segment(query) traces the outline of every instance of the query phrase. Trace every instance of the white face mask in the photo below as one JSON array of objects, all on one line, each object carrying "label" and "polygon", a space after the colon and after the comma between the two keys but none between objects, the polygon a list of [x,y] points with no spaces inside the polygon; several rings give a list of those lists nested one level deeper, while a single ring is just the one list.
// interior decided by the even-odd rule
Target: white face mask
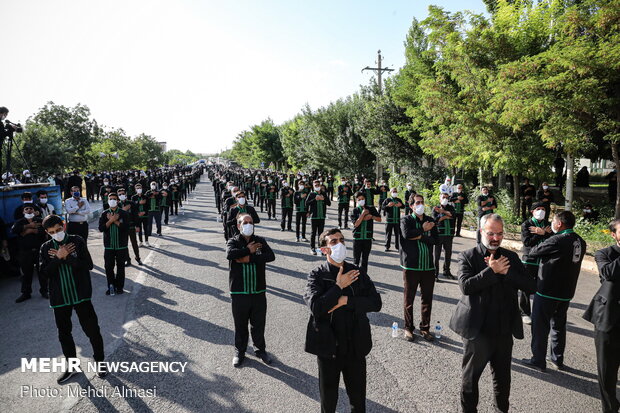
[{"label": "white face mask", "polygon": [[24,216],[26,219],[30,219],[34,218],[35,214],[34,216],[34,213],[29,213],[31,214],[24,214]]},{"label": "white face mask", "polygon": [[241,198],[238,198],[238,201],[239,205],[245,205],[246,201],[247,200],[243,197],[239,197]]},{"label": "white face mask", "polygon": [[422,204],[420,204],[415,206],[414,210],[417,215],[423,215],[425,210],[425,206]]},{"label": "white face mask", "polygon": [[320,185],[319,187],[315,186],[314,189],[316,192],[319,192],[321,188],[320,189]]},{"label": "white face mask", "polygon": [[152,185],[150,186],[151,190],[155,190],[156,189],[156,185]]},{"label": "white face mask", "polygon": [[108,203],[111,208],[116,208],[118,203],[118,201],[114,199],[110,199],[108,202]]},{"label": "white face mask", "polygon": [[109,181],[104,181],[104,185],[108,185],[109,183]]},{"label": "white face mask", "polygon": [[164,189],[168,189],[168,185],[164,185],[163,188]]},{"label": "white face mask", "polygon": [[58,231],[57,233],[49,235],[55,240],[55,241],[60,242],[64,240],[65,236],[65,232],[63,231]]},{"label": "white face mask", "polygon": [[284,182],[283,185],[283,187],[288,187],[288,183],[286,182]]},{"label": "white face mask", "polygon": [[583,211],[586,213],[590,213],[592,211],[589,209],[584,209]]},{"label": "white face mask", "polygon": [[241,234],[245,236],[250,236],[252,235],[254,231],[254,227],[253,224],[249,224],[249,223],[247,224],[243,224],[241,230]]},{"label": "white face mask", "polygon": [[358,206],[360,207],[364,207],[365,205],[365,201],[363,198],[362,200],[358,200],[357,203]]},{"label": "white face mask", "polygon": [[487,192],[482,192],[483,197],[484,196],[488,196],[489,193]]},{"label": "white face mask", "polygon": [[139,189],[136,189],[137,194],[142,194],[142,188],[137,188]]},{"label": "white face mask", "polygon": [[339,243],[335,245],[330,247],[331,253],[330,255],[331,259],[337,263],[342,263],[345,259],[347,254],[347,250],[345,245],[343,243]]},{"label": "white face mask", "polygon": [[396,198],[398,196],[398,192],[392,192],[391,194],[393,198]]},{"label": "white face mask", "polygon": [[535,210],[533,213],[533,217],[537,220],[542,220],[545,218],[545,214],[546,214],[545,210]]},{"label": "white face mask", "polygon": [[118,196],[120,197],[118,198],[122,201],[125,201],[127,197],[125,196],[127,195],[122,194]]},{"label": "white face mask", "polygon": [[545,190],[547,190],[549,187],[550,186],[544,185],[543,188]]},{"label": "white face mask", "polygon": [[48,200],[47,198],[40,198],[39,201],[42,204],[46,204]]},{"label": "white face mask", "polygon": [[411,190],[412,189],[412,185],[408,185],[406,186],[408,190]]},{"label": "white face mask", "polygon": [[440,203],[442,206],[446,206],[448,203],[448,199],[446,198],[441,198]]}]

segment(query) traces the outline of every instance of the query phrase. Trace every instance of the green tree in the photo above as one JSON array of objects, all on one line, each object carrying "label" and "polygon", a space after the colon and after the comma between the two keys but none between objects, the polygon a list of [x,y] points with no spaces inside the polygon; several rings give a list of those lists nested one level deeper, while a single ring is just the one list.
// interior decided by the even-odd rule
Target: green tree
[{"label": "green tree", "polygon": [[29,119],[25,124],[23,133],[15,135],[15,143],[17,147],[13,149],[12,158],[13,170],[16,171],[30,168],[33,173],[38,175],[49,174],[67,171],[71,166],[71,152],[66,143],[62,138],[62,133],[54,126],[40,124]]}]

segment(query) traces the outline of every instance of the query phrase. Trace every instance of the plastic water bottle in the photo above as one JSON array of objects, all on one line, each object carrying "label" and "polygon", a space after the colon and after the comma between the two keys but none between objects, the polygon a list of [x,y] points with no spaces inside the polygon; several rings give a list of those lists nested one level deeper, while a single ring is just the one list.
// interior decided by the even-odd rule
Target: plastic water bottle
[{"label": "plastic water bottle", "polygon": [[109,288],[110,296],[114,296],[115,294],[115,290],[113,285],[111,284],[110,283]]},{"label": "plastic water bottle", "polygon": [[391,332],[391,336],[395,338],[398,337],[398,322],[394,322],[392,325]]},{"label": "plastic water bottle", "polygon": [[442,326],[441,325],[439,321],[437,321],[435,327],[435,338],[440,339],[441,337]]}]

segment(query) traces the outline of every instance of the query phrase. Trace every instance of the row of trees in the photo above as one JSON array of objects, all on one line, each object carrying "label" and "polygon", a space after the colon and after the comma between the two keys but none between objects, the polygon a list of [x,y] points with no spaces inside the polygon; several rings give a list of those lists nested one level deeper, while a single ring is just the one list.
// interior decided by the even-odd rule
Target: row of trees
[{"label": "row of trees", "polygon": [[[385,93],[379,94],[376,86],[362,87],[359,92],[315,110],[307,106],[293,119],[278,125],[268,120],[241,133],[227,155],[246,166],[259,166],[261,162],[295,170],[321,168],[343,173],[370,172],[376,159],[383,164],[418,168],[438,162],[450,170],[483,171],[512,175],[518,181],[524,176],[543,179],[550,175],[553,158],[560,152],[571,166],[578,157],[614,159],[619,164],[620,122],[620,0],[485,0],[489,17],[465,11],[452,13],[431,5],[428,17],[421,22],[414,19],[405,41],[406,64],[386,82]],[[616,215],[620,217],[620,202],[616,202]]]},{"label": "row of trees", "polygon": [[15,134],[15,141],[17,149],[13,151],[12,162],[15,171],[29,168],[37,175],[60,173],[75,169],[83,171],[122,170],[152,168],[164,165],[186,164],[199,160],[198,156],[190,151],[184,152],[177,150],[164,151],[162,147],[152,136],[141,134],[132,138],[122,129],[106,128],[93,119],[87,106],[79,104],[71,108],[49,102],[25,122],[23,133]]}]

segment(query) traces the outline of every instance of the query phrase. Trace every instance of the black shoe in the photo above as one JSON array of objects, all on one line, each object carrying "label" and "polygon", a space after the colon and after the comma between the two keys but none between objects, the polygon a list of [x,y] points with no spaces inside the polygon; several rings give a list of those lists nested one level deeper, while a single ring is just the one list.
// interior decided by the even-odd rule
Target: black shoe
[{"label": "black shoe", "polygon": [[271,365],[273,361],[273,360],[266,351],[260,351],[255,353],[255,355],[259,358],[267,365]]},{"label": "black shoe", "polygon": [[243,362],[245,359],[245,355],[235,355],[233,358],[232,363],[233,367],[237,367],[236,368],[240,367]]},{"label": "black shoe", "polygon": [[432,342],[435,340],[434,336],[428,331],[421,331],[421,334],[423,338],[427,341]]},{"label": "black shoe", "polygon": [[78,372],[76,371],[70,371],[72,372],[67,371],[63,373],[57,378],[57,383],[60,384],[64,383],[70,379],[72,377],[78,374]]},{"label": "black shoe", "polygon": [[139,258],[137,259],[136,260],[139,266],[140,264],[140,266],[144,265],[140,259]]},{"label": "black shoe", "polygon": [[106,366],[104,365],[106,364],[102,364],[102,365],[97,373],[97,375],[99,378],[103,378],[107,376],[108,375],[108,371]]},{"label": "black shoe", "polygon": [[384,251],[386,252],[390,252],[390,248],[385,248]]},{"label": "black shoe", "polygon": [[15,303],[20,303],[27,300],[31,298],[31,295],[29,294],[21,294],[15,301]]},{"label": "black shoe", "polygon": [[286,230],[283,228],[282,227],[280,231],[283,232]]},{"label": "black shoe", "polygon": [[435,275],[435,282],[439,283],[442,281],[439,279],[439,275],[437,272]]},{"label": "black shoe", "polygon": [[454,275],[452,275],[450,271],[444,271],[444,277],[445,277],[449,279],[454,280],[456,279]]},{"label": "black shoe", "polygon": [[116,289],[116,294],[119,295],[124,293],[124,290],[122,289]]},{"label": "black shoe", "polygon": [[49,299],[49,296],[47,292],[43,291],[42,293],[41,291],[41,296],[46,299]]},{"label": "black shoe", "polygon": [[548,360],[554,368],[561,371],[565,371],[566,370],[566,366],[562,363],[559,363],[550,359],[551,358],[547,358],[547,362]]},{"label": "black shoe", "polygon": [[546,366],[544,365],[539,364],[535,363],[532,359],[522,359],[522,364],[527,367],[534,369],[541,372],[546,372]]},{"label": "black shoe", "polygon": [[130,260],[126,262],[125,265],[127,267],[131,266],[132,264],[131,260]]},{"label": "black shoe", "polygon": [[347,226],[344,227],[345,230],[350,228]]}]

